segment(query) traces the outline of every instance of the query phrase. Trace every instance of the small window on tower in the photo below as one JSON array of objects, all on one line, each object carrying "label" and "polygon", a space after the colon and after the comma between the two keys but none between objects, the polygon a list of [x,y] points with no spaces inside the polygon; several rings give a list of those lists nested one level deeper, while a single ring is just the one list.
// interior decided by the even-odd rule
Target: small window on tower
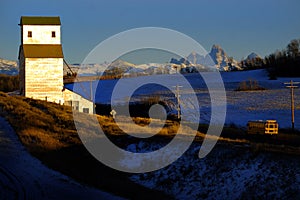
[{"label": "small window on tower", "polygon": [[28,31],[28,38],[32,38],[32,31]]},{"label": "small window on tower", "polygon": [[56,36],[56,32],[54,31],[52,31],[52,38],[55,38]]}]

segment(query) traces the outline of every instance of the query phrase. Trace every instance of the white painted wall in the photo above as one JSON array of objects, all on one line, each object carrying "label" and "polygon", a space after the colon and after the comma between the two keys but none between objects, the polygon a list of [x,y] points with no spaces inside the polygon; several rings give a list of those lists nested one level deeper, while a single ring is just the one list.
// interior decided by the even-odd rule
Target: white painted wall
[{"label": "white painted wall", "polygon": [[[22,37],[23,44],[61,44],[61,38],[60,25],[23,25],[22,28],[23,30],[21,31],[22,35],[21,37]],[[56,37],[54,38],[52,38],[52,31],[55,31],[56,33]],[[28,36],[28,31],[30,31],[32,32],[32,36],[30,39]]]}]

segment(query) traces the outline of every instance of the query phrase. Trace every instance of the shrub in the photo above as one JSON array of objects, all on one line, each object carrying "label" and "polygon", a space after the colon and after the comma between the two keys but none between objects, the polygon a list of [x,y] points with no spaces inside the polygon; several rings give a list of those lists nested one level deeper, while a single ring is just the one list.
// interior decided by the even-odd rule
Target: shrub
[{"label": "shrub", "polygon": [[11,92],[19,89],[19,77],[18,75],[12,76],[1,74],[0,75],[0,91],[7,92]]},{"label": "shrub", "polygon": [[249,79],[248,81],[244,81],[238,84],[240,85],[234,90],[237,91],[249,91],[262,90],[266,90],[265,88],[259,85],[257,80],[255,80]]}]

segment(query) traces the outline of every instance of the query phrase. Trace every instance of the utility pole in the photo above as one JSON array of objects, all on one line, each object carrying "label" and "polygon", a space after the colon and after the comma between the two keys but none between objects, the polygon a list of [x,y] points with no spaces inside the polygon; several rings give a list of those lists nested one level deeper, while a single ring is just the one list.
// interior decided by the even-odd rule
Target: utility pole
[{"label": "utility pole", "polygon": [[176,87],[176,92],[175,96],[176,94],[177,104],[177,118],[180,119],[181,118],[181,114],[180,101],[180,92],[179,88],[183,86],[175,85],[177,86],[172,86],[175,87]]},{"label": "utility pole", "polygon": [[291,89],[291,115],[292,127],[292,131],[294,131],[295,114],[294,111],[295,111],[294,98],[294,89],[299,87],[294,85],[296,84],[300,84],[300,82],[293,82],[292,80],[289,82],[283,83],[289,86],[286,86],[286,87]]},{"label": "utility pole", "polygon": [[90,100],[93,101],[93,92],[92,81],[90,79]]}]

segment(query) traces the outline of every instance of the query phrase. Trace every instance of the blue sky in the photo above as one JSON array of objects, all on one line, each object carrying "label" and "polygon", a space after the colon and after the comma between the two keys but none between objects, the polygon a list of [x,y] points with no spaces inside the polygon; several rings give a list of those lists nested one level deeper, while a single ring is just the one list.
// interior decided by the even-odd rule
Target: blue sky
[{"label": "blue sky", "polygon": [[0,57],[6,59],[17,60],[18,50],[20,43],[20,32],[18,24],[20,16],[25,15],[60,16],[62,23],[62,41],[65,58],[69,63],[80,63],[91,50],[100,42],[115,34],[129,29],[148,26],[170,28],[188,35],[198,41],[208,52],[213,44],[220,44],[228,55],[238,60],[254,51],[263,56],[285,47],[291,39],[300,38],[300,0],[254,0],[250,1],[232,0],[184,0],[180,1],[174,0],[112,0],[108,1],[96,0],[19,0],[10,1],[0,1],[0,23],[1,27],[0,34]]}]

